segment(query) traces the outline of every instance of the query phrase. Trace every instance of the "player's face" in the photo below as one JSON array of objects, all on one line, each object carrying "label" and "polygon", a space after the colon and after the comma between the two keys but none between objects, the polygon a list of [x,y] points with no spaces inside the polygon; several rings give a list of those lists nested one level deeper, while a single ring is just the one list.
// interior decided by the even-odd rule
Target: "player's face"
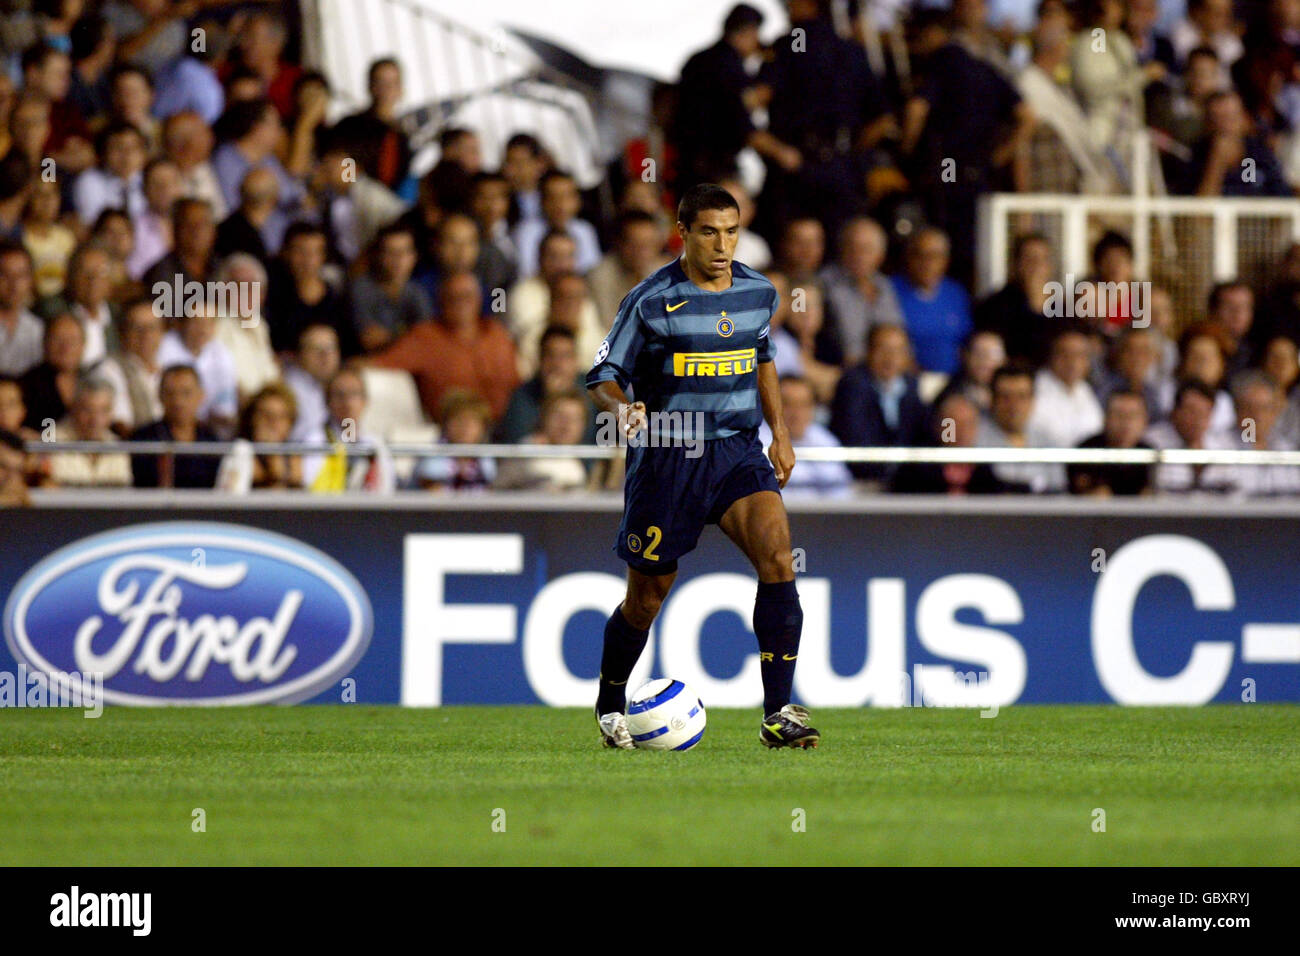
[{"label": "player's face", "polygon": [[738,210],[730,209],[703,210],[696,214],[694,223],[688,228],[679,222],[678,231],[683,241],[686,260],[695,270],[709,280],[718,279],[730,273],[731,267],[740,231]]}]

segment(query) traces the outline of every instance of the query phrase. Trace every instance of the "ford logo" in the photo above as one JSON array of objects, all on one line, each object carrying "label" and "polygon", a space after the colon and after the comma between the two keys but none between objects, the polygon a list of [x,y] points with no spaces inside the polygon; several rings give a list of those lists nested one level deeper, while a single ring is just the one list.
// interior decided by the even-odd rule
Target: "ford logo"
[{"label": "ford logo", "polygon": [[368,649],[373,625],[371,606],[359,582],[332,558],[289,537],[239,525],[201,522],[172,522],[135,526],[91,536],[57,551],[34,566],[16,585],[4,612],[5,639],[16,659],[47,675],[101,673],[105,702],[135,705],[238,705],[299,702],[314,697],[343,677]]}]

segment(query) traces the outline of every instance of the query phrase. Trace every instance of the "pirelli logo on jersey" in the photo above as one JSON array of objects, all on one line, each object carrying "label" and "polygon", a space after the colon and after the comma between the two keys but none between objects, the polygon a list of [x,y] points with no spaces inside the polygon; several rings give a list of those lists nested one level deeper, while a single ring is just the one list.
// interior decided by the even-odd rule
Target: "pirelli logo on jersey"
[{"label": "pirelli logo on jersey", "polygon": [[726,351],[690,353],[673,353],[673,372],[675,376],[706,376],[715,377],[740,375],[755,371],[756,364],[756,348],[749,348]]}]

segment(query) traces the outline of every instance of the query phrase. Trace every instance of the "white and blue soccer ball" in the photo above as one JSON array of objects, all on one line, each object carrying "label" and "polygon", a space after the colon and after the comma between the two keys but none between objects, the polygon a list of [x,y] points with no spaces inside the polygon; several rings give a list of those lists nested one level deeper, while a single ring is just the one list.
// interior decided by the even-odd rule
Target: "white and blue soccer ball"
[{"label": "white and blue soccer ball", "polygon": [[695,693],[682,681],[670,679],[656,679],[645,684],[632,696],[626,711],[627,726],[636,748],[656,750],[689,750],[701,741],[706,725],[705,706]]}]

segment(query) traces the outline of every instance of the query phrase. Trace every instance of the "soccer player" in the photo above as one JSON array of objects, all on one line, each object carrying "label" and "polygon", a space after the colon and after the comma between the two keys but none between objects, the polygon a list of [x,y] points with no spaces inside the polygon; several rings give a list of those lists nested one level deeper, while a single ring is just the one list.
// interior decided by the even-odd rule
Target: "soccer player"
[{"label": "soccer player", "polygon": [[[728,191],[715,184],[699,184],[686,192],[679,205],[677,228],[685,249],[682,256],[639,283],[625,298],[585,380],[598,410],[616,416],[628,446],[624,513],[614,550],[628,566],[627,595],[606,623],[596,714],[605,747],[634,748],[625,717],[625,685],[647,641],[648,631],[676,577],[678,559],[694,549],[705,524],[717,524],[752,562],[759,580],[752,622],[759,647],[764,703],[759,739],[766,747],[815,747],[821,735],[808,724],[808,711],[789,702],[803,618],[795,584],[788,523],[780,493],[796,461],[783,418],[769,322],[778,305],[778,292],[762,275],[732,258],[740,232],[738,204]],[[756,435],[762,417],[774,436],[766,458]]]}]

